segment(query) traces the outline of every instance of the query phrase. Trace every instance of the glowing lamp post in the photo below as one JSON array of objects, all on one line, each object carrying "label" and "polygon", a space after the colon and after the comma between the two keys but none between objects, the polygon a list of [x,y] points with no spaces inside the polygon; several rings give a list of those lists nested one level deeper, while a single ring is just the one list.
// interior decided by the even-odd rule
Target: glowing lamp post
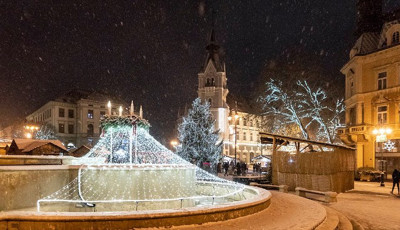
[{"label": "glowing lamp post", "polygon": [[177,144],[178,146],[178,141],[173,140],[173,141],[170,142],[171,146],[176,149]]},{"label": "glowing lamp post", "polygon": [[[234,147],[235,145],[234,151],[235,149],[234,153],[235,155],[234,162],[236,167],[237,155],[237,121],[240,117],[237,113],[237,109],[236,107],[235,114],[233,117],[231,116],[228,117],[228,120],[231,121],[232,121],[233,118],[234,120]],[[236,102],[236,106],[237,108],[237,104]]]},{"label": "glowing lamp post", "polygon": [[108,111],[108,115],[111,116],[111,112],[112,106],[110,101],[108,101],[107,105]]},{"label": "glowing lamp post", "polygon": [[123,109],[121,105],[119,108],[119,116],[122,116]]},{"label": "glowing lamp post", "polygon": [[27,137],[25,138],[31,139],[33,136],[33,132],[34,132],[39,130],[39,127],[35,125],[30,125],[32,126],[26,125],[28,126],[24,126],[24,128],[26,131],[25,136]]},{"label": "glowing lamp post", "polygon": [[[387,141],[387,135],[392,133],[392,130],[389,128],[378,128],[380,129],[375,129],[374,128],[373,133],[376,137],[376,143],[375,154],[376,156],[377,152],[378,143],[382,143]],[[383,152],[381,149],[381,168],[381,179],[380,186],[384,187],[385,186],[384,181],[384,175],[383,170],[384,172],[383,157]]]}]

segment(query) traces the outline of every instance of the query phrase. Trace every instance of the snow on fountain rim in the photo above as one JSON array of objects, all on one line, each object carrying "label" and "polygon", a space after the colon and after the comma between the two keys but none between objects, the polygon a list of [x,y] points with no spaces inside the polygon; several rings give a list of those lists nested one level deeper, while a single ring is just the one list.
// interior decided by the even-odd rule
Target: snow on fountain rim
[{"label": "snow on fountain rim", "polygon": [[98,212],[47,212],[25,211],[13,211],[0,213],[0,220],[45,220],[49,221],[54,220],[79,220],[83,221],[88,220],[119,220],[132,219],[155,218],[161,217],[165,218],[170,217],[189,216],[201,214],[208,214],[231,211],[241,209],[251,208],[253,207],[270,201],[272,194],[268,191],[264,189],[250,186],[243,186],[247,189],[257,193],[254,197],[239,201],[221,204],[211,206],[193,207],[178,209],[150,210],[128,211]]}]

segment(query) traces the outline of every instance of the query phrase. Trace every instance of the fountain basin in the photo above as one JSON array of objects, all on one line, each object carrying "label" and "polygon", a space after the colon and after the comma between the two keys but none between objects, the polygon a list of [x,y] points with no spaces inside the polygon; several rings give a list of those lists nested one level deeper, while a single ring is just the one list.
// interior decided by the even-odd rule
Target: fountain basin
[{"label": "fountain basin", "polygon": [[163,227],[196,224],[228,220],[256,213],[265,209],[270,205],[271,199],[271,193],[265,190],[253,187],[247,186],[244,189],[244,194],[254,194],[251,198],[239,201],[210,206],[184,208],[182,209],[130,211],[122,212],[84,212],[80,213],[74,212],[43,212],[21,211],[5,212],[0,215],[0,226],[17,226],[21,229],[119,229],[123,229],[151,227]]}]

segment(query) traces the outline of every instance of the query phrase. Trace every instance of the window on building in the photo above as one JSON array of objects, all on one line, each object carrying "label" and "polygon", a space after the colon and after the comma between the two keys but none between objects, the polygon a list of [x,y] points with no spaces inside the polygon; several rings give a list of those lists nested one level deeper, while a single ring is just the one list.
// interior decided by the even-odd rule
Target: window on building
[{"label": "window on building", "polygon": [[392,44],[396,44],[400,42],[400,35],[399,31],[397,31],[393,33],[392,38]]},{"label": "window on building", "polygon": [[247,119],[244,118],[243,121],[243,126],[247,126]]},{"label": "window on building", "polygon": [[94,128],[93,124],[88,124],[87,129],[87,135],[89,136],[93,136],[94,132]]},{"label": "window on building", "polygon": [[243,140],[246,140],[246,134],[247,136],[246,132],[243,132]]},{"label": "window on building", "polygon": [[215,82],[214,78],[211,78],[211,86],[215,86]]},{"label": "window on building", "polygon": [[58,128],[59,133],[65,133],[65,125],[61,123],[59,123]]},{"label": "window on building", "polygon": [[399,123],[400,123],[400,104],[397,106],[399,106],[398,109]]},{"label": "window on building", "polygon": [[350,81],[350,96],[353,96],[355,93],[354,81],[352,78]]},{"label": "window on building", "polygon": [[388,110],[387,106],[379,106],[377,109],[378,113],[377,116],[378,120],[378,124],[387,124],[387,114]]},{"label": "window on building", "polygon": [[211,107],[212,103],[212,99],[210,98],[209,97],[208,102],[210,105]]},{"label": "window on building", "polygon": [[65,112],[64,108],[59,108],[59,117],[65,117]]},{"label": "window on building", "polygon": [[250,134],[250,139],[248,140],[253,141],[253,136],[251,132],[250,132],[249,136]]},{"label": "window on building", "polygon": [[356,109],[357,108],[354,107],[350,108],[349,112],[350,124],[351,125],[356,125]]},{"label": "window on building", "polygon": [[386,89],[387,87],[387,74],[386,72],[382,72],[378,74],[378,90]]},{"label": "window on building", "polygon": [[94,114],[93,110],[89,110],[88,109],[87,118],[92,119],[94,118]]},{"label": "window on building", "polygon": [[100,116],[101,118],[105,116],[106,112],[104,111],[100,111]]},{"label": "window on building", "polygon": [[362,104],[361,107],[361,114],[362,118],[361,123],[364,124],[364,104]]},{"label": "window on building", "polygon": [[208,78],[207,78],[205,87],[206,86],[210,86],[211,82],[210,84],[210,79]]},{"label": "window on building", "polygon": [[74,110],[70,109],[68,111],[68,118],[74,118]]},{"label": "window on building", "polygon": [[74,132],[74,125],[72,124],[68,124],[68,132],[69,134],[73,134]]}]

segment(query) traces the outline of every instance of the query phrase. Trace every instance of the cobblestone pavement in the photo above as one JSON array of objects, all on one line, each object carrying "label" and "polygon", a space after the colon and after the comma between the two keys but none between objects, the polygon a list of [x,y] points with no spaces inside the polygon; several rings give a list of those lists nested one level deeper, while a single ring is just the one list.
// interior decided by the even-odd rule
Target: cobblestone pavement
[{"label": "cobblestone pavement", "polygon": [[[347,216],[347,217],[355,220],[367,230],[400,230],[400,197],[390,194],[392,183],[387,182],[385,187],[380,187],[378,182],[355,182],[355,189],[338,195],[338,202],[329,204],[326,206],[333,208]],[[395,194],[397,194],[396,190]]]}]

